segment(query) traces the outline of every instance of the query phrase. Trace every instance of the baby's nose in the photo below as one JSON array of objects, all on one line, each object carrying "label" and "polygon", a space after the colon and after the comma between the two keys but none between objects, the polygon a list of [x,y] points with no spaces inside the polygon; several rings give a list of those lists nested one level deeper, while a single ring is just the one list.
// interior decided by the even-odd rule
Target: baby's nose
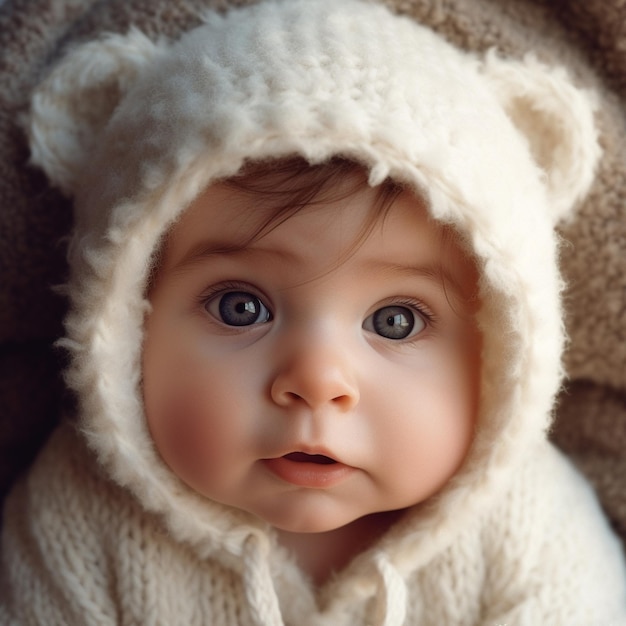
[{"label": "baby's nose", "polygon": [[271,396],[274,402],[280,406],[286,407],[303,403],[313,410],[330,404],[342,412],[349,412],[359,402],[359,393],[353,361],[354,356],[332,335],[321,336],[318,334],[291,342],[274,376],[271,387]]}]

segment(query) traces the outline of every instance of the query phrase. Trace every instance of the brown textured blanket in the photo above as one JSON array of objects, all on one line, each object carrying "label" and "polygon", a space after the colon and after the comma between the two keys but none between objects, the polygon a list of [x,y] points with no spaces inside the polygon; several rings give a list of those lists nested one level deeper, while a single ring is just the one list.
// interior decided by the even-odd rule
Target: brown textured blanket
[{"label": "brown textured blanket", "polygon": [[[554,440],[575,460],[592,481],[615,528],[626,541],[626,106],[626,1],[619,0],[385,0],[394,10],[414,16],[465,49],[482,51],[495,46],[506,54],[519,56],[531,51],[543,60],[564,65],[580,84],[595,89],[599,95],[598,119],[604,155],[592,193],[580,209],[576,220],[562,227],[563,245],[562,263],[568,286],[566,305],[571,343],[565,359],[570,379],[560,399],[553,434]],[[30,90],[67,47],[105,31],[125,31],[133,23],[151,36],[176,36],[181,30],[196,23],[203,6],[221,7],[248,2],[239,0],[0,0],[0,500],[18,473],[24,470],[57,420],[65,399],[59,374],[64,356],[51,346],[60,333],[65,302],[51,287],[63,283],[65,270],[63,239],[71,227],[71,203],[49,187],[42,174],[28,166],[28,150],[19,127],[20,115],[26,110]]]}]

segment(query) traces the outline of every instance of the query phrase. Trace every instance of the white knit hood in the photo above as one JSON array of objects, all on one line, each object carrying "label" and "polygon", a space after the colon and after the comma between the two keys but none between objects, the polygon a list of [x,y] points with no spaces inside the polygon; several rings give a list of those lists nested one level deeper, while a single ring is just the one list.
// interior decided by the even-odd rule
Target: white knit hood
[{"label": "white knit hood", "polygon": [[[389,176],[421,192],[433,217],[455,226],[469,242],[480,264],[482,305],[478,321],[484,336],[483,375],[479,422],[474,443],[460,473],[412,519],[412,532],[393,542],[384,538],[372,551],[372,577],[345,594],[380,595],[381,623],[402,623],[402,603],[394,602],[396,617],[384,609],[398,580],[427,563],[498,493],[545,435],[562,375],[560,361],[563,342],[555,225],[589,189],[599,154],[590,95],[573,87],[563,71],[548,69],[533,58],[507,62],[493,52],[481,58],[456,50],[429,30],[374,3],[352,0],[271,0],[222,14],[207,13],[201,26],[174,42],[152,41],[138,31],[108,36],[71,51],[35,93],[29,125],[32,159],[75,203],[75,234],[71,248],[70,308],[65,344],[73,354],[67,380],[79,397],[82,431],[113,479],[128,488],[147,510],[162,514],[172,534],[202,555],[224,558],[238,568],[247,553],[259,565],[270,547],[265,525],[246,514],[211,503],[184,486],[160,459],[150,440],[140,394],[142,329],[148,305],[144,297],[153,255],[166,228],[212,181],[235,174],[245,160],[299,154],[315,164],[338,154],[364,164],[374,186]],[[277,597],[262,608],[249,598],[260,623],[281,624]],[[251,569],[243,567],[242,576],[266,576]]]}]

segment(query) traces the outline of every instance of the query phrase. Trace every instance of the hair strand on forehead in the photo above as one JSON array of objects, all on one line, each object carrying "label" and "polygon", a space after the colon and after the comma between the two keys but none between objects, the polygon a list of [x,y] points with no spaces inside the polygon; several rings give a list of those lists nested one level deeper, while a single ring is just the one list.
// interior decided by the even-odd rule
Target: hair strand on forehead
[{"label": "hair strand on forehead", "polygon": [[[366,168],[357,162],[341,157],[335,157],[323,163],[311,164],[303,158],[298,156],[275,160],[257,161],[246,164],[235,176],[224,180],[223,184],[244,195],[254,197],[256,205],[270,210],[268,216],[243,244],[243,247],[264,236],[304,209],[318,205],[346,200],[368,185]],[[378,220],[384,220],[396,199],[405,190],[402,185],[388,178],[376,188],[376,197],[370,214],[357,238],[347,252],[344,259],[350,256],[368,237]]]}]

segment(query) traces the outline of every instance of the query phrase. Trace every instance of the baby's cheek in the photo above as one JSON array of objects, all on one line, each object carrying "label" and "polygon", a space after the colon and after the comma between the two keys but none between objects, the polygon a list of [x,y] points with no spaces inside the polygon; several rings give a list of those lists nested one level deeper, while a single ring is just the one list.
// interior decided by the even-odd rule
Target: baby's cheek
[{"label": "baby's cheek", "polygon": [[158,451],[169,468],[192,488],[207,497],[221,499],[224,492],[228,492],[236,472],[236,460],[242,456],[240,449],[245,438],[240,431],[231,401],[203,385],[187,386],[164,397],[149,420],[151,432]]}]

